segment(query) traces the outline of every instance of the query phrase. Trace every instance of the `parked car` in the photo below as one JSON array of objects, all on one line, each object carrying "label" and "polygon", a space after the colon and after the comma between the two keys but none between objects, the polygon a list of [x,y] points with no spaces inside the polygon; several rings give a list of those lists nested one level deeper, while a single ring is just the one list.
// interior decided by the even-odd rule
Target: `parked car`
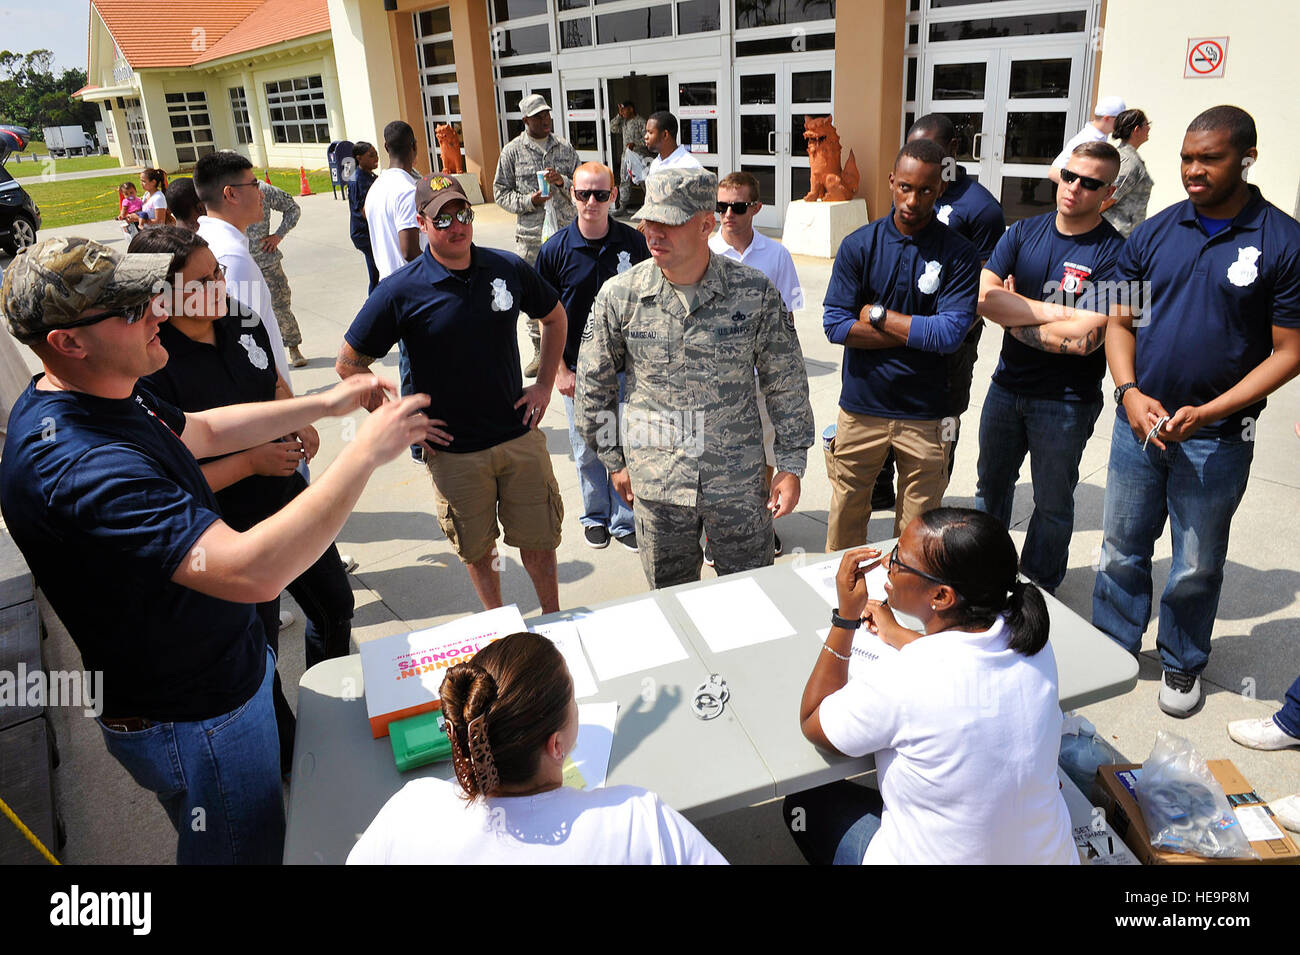
[{"label": "parked car", "polygon": [[29,195],[5,168],[5,163],[11,154],[25,150],[30,140],[30,133],[24,127],[0,125],[0,247],[12,254],[16,254],[19,250],[35,244],[42,221],[39,208]]}]

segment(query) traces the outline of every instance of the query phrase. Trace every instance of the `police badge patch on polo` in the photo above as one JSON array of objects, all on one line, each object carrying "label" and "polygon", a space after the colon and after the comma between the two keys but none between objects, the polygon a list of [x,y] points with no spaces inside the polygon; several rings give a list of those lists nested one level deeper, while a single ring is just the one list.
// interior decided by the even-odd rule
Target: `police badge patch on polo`
[{"label": "police badge patch on polo", "polygon": [[928,295],[937,292],[939,287],[942,264],[937,261],[926,261],[924,273],[918,277],[917,286],[920,292]]},{"label": "police badge patch on polo", "polygon": [[513,297],[503,278],[497,278],[492,280],[491,286],[492,290],[492,299],[491,308],[495,311],[508,311],[513,305]]},{"label": "police badge patch on polo", "polygon": [[950,218],[953,208],[950,204],[945,204],[936,211],[936,217],[943,225],[950,225]]},{"label": "police badge patch on polo", "polygon": [[1262,252],[1258,249],[1250,246],[1238,249],[1238,259],[1227,268],[1227,277],[1232,284],[1239,287],[1249,286],[1258,278],[1258,269],[1256,263]]},{"label": "police badge patch on polo", "polygon": [[268,366],[268,355],[256,342],[250,334],[240,335],[239,343],[247,352],[250,363],[259,370],[265,370]]},{"label": "police badge patch on polo", "polygon": [[620,274],[628,270],[631,266],[630,253],[626,250],[618,252],[618,259],[615,273]]}]

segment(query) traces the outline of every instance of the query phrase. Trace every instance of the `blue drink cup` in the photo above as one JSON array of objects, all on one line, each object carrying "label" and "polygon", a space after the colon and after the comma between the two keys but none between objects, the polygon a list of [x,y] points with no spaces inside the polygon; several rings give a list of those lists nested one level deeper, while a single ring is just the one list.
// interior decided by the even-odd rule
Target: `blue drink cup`
[{"label": "blue drink cup", "polygon": [[537,172],[538,188],[542,196],[550,196],[550,184],[547,179],[545,170]]}]

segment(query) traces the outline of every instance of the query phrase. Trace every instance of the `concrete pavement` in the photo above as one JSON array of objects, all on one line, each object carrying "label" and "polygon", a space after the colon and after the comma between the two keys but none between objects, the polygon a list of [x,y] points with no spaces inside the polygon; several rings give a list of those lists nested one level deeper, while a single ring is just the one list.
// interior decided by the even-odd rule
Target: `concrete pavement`
[{"label": "concrete pavement", "polygon": [[[1273,799],[1300,789],[1300,750],[1259,754],[1231,743],[1223,727],[1228,720],[1272,714],[1300,667],[1296,636],[1300,631],[1300,550],[1285,526],[1300,507],[1294,422],[1300,419],[1300,387],[1293,383],[1274,396],[1261,419],[1250,485],[1235,520],[1211,660],[1204,676],[1208,697],[1204,710],[1185,722],[1166,717],[1155,706],[1159,675],[1153,626],[1145,637],[1139,685],[1126,695],[1082,710],[1119,751],[1136,762],[1146,758],[1158,728],[1186,735],[1206,758],[1230,757],[1263,796]],[[403,456],[376,472],[339,537],[339,549],[356,557],[354,635],[358,642],[437,623],[480,609],[469,581],[433,517],[433,493],[426,471]],[[77,711],[59,710],[54,717],[63,758],[55,782],[69,835],[62,859],[82,863],[166,863],[174,860],[175,835],[153,796],[135,785],[105,751],[96,726]],[[347,239],[347,204],[325,195],[301,199],[303,219],[281,246],[310,365],[293,371],[293,386],[300,394],[326,388],[336,380],[332,364],[343,334],[365,297],[364,261]],[[570,609],[645,591],[638,557],[616,545],[597,552],[585,547],[577,519],[580,503],[562,401],[553,400],[542,422],[566,508],[565,535],[558,553],[561,605]],[[1108,402],[1083,458],[1069,571],[1057,597],[1089,618],[1113,412]],[[830,273],[830,261],[795,257],[809,306],[796,314],[818,432],[836,418],[841,352],[822,335],[820,305]],[[780,822],[779,803],[708,821],[699,827],[735,862],[797,861],[799,857]],[[787,556],[823,551],[830,491],[818,445],[811,451],[798,512],[777,522]],[[974,497],[979,413],[1002,338],[992,330],[985,333],[947,503],[970,506]],[[530,618],[540,610],[515,550],[502,547],[504,596]],[[302,613],[286,598],[298,621],[282,635],[281,673],[292,703],[302,668]],[[487,204],[476,208],[476,239],[481,245],[512,248],[513,218]],[[60,626],[53,626],[44,650],[49,668],[80,668],[80,657]],[[345,424],[330,420],[321,427],[322,445],[312,471],[321,473],[341,448]],[[120,247],[125,240],[112,221],[41,232],[86,235]],[[1032,506],[1027,470],[1016,497],[1013,537],[1019,547]],[[1167,536],[1155,549],[1155,588],[1158,596],[1168,574],[1170,548]],[[868,534],[873,541],[893,536],[893,512],[873,516]],[[396,381],[395,352],[380,365]],[[521,322],[521,352],[528,342]]]}]

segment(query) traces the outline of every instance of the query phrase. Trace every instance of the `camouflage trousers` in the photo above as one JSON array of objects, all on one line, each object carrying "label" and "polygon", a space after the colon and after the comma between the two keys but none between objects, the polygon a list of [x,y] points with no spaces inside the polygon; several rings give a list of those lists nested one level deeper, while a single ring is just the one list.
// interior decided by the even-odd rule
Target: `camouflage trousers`
[{"label": "camouflage trousers", "polygon": [[760,484],[753,493],[741,493],[721,501],[691,507],[636,498],[634,510],[638,549],[646,579],[653,589],[699,580],[703,559],[700,535],[706,533],[718,576],[771,566],[774,559],[773,522],[766,505],[767,497]]},{"label": "camouflage trousers", "polygon": [[296,319],[291,309],[291,297],[289,284],[279,260],[274,260],[260,267],[270,292],[272,305],[285,347],[296,347],[302,343],[302,336]]},{"label": "camouflage trousers", "polygon": [[[535,268],[541,245],[541,239],[539,235],[525,238],[516,236],[515,251],[530,266]],[[540,351],[540,323],[538,319],[529,317],[527,323],[529,336],[534,346],[534,351]]]}]

